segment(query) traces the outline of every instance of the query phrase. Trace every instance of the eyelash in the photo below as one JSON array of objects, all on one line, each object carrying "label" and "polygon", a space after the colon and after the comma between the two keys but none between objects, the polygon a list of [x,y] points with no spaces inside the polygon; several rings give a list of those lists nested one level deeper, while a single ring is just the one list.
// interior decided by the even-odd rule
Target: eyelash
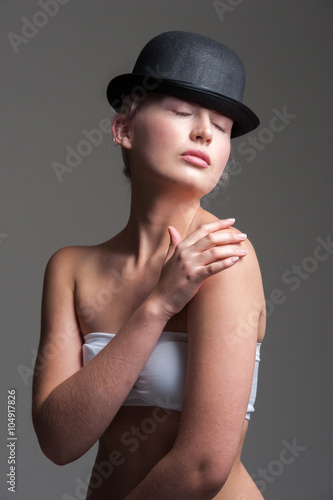
[{"label": "eyelash", "polygon": [[174,113],[178,116],[186,117],[192,115],[189,113],[174,111]]},{"label": "eyelash", "polygon": [[[177,112],[179,111],[174,110],[174,112],[177,116],[186,117],[191,116],[191,113],[181,112]],[[224,132],[226,131],[221,127],[218,125],[214,123],[213,124],[219,131]]]}]

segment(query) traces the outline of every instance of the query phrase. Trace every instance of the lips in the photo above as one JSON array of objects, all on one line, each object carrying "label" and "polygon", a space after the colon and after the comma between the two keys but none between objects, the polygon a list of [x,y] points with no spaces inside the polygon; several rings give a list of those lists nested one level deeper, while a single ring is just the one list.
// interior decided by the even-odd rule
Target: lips
[{"label": "lips", "polygon": [[189,150],[185,152],[180,156],[184,159],[184,160],[195,165],[199,166],[203,168],[207,168],[210,164],[210,158],[209,156],[205,151],[201,150]]}]

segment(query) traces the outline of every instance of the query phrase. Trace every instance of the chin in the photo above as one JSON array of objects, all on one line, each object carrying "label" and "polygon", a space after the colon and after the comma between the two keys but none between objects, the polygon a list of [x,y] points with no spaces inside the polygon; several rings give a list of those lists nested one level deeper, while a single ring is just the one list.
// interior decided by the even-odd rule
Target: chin
[{"label": "chin", "polygon": [[193,191],[199,194],[197,195],[200,197],[204,196],[211,192],[217,185],[221,176],[217,178],[206,175],[205,176],[206,172],[199,172],[199,176],[195,174],[190,176],[183,180],[184,185],[191,186]]},{"label": "chin", "polygon": [[219,171],[219,176],[217,177],[216,172],[209,171],[209,169],[203,169],[189,165],[181,165],[173,163],[161,165],[157,169],[155,164],[147,164],[146,162],[144,178],[145,176],[145,182],[150,183],[149,178],[153,183],[157,181],[160,186],[164,183],[166,187],[172,186],[172,189],[178,188],[188,191],[193,196],[194,194],[196,198],[200,198],[212,191],[219,181],[221,173]]},{"label": "chin", "polygon": [[217,183],[199,181],[196,179],[187,179],[180,182],[178,184],[183,186],[184,191],[186,190],[194,196],[199,199],[210,193],[215,187]]}]

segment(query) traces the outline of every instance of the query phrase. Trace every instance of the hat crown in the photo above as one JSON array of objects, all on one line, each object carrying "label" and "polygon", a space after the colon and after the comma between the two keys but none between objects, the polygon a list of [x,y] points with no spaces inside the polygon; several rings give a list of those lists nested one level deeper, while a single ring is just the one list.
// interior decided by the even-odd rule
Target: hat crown
[{"label": "hat crown", "polygon": [[172,31],[160,34],[149,41],[140,53],[133,69],[133,74],[145,75],[151,68],[161,79],[175,80],[212,91],[242,102],[245,85],[245,70],[242,62],[233,50],[219,42],[205,36],[194,33],[182,31]]},{"label": "hat crown", "polygon": [[183,31],[171,31],[160,34],[149,41],[141,51],[135,64],[132,73],[119,75],[109,82],[107,90],[107,97],[112,107],[119,112],[129,96],[129,103],[136,99],[143,99],[147,93],[153,91],[177,97],[216,111],[234,120],[230,137],[238,137],[256,128],[260,123],[258,118],[252,110],[242,103],[245,84],[245,71],[242,61],[232,49],[215,40],[199,34]]}]

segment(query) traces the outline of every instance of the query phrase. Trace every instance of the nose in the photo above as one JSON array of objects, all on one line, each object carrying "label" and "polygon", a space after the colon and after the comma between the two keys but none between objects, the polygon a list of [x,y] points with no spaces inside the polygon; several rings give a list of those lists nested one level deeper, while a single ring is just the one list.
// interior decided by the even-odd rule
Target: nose
[{"label": "nose", "polygon": [[196,119],[193,125],[191,132],[191,139],[194,141],[204,143],[208,145],[212,142],[212,125],[207,114],[201,113]]}]

